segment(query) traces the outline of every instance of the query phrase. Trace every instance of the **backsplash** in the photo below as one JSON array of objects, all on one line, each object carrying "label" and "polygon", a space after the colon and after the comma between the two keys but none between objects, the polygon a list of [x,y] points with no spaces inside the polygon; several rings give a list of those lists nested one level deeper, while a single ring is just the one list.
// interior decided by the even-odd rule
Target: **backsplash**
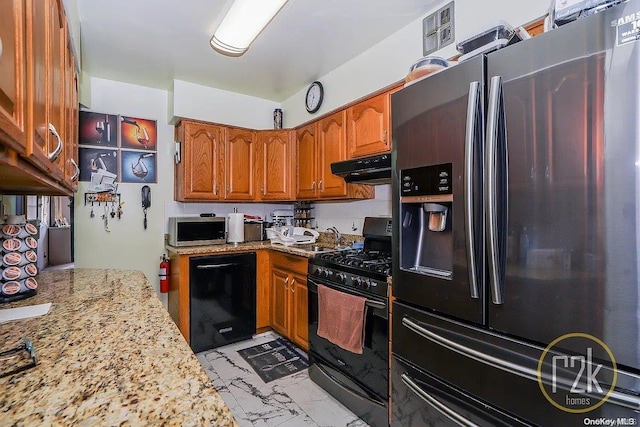
[{"label": "backsplash", "polygon": [[[362,236],[362,229],[365,217],[372,216],[391,217],[391,185],[376,185],[375,190],[375,199],[369,200],[330,202],[312,202],[313,209],[312,214],[315,219],[315,229],[323,232],[330,227],[335,227],[345,235]],[[276,204],[258,203],[185,203],[172,201],[165,203],[165,233],[167,232],[168,218],[175,216],[197,216],[201,213],[214,213],[218,216],[226,216],[237,208],[238,212],[254,215],[259,215],[268,222],[272,219],[270,213],[275,210],[287,209],[294,210],[294,203],[280,203]],[[353,238],[348,241],[345,236],[344,243],[350,244]]]}]

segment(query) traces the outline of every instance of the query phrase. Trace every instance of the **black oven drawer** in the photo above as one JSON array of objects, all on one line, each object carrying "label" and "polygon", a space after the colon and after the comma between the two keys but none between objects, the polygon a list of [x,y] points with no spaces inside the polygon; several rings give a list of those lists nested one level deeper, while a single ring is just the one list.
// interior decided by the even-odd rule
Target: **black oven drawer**
[{"label": "black oven drawer", "polygon": [[403,359],[394,355],[392,361],[392,426],[437,426],[441,427],[467,425],[475,425],[485,427],[527,426],[528,424],[460,390],[454,388]]}]

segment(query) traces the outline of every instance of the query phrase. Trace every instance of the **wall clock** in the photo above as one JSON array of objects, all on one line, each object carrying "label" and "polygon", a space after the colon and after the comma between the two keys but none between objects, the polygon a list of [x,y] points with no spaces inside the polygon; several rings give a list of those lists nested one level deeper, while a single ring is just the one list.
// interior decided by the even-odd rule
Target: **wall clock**
[{"label": "wall clock", "polygon": [[309,113],[314,113],[318,111],[322,103],[324,94],[323,85],[318,81],[314,81],[307,90],[305,100],[305,104],[306,108]]}]

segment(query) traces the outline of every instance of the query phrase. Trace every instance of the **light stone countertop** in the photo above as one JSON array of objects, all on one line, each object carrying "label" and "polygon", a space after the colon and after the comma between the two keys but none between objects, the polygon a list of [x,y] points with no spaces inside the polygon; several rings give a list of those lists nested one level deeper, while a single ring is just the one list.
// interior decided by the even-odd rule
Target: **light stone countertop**
[{"label": "light stone countertop", "polygon": [[[142,273],[130,270],[69,269],[43,272],[37,276],[39,285],[37,295],[22,301],[0,305],[0,309],[52,302],[48,315],[0,324],[0,350],[14,348],[24,338],[31,338],[38,360],[38,366],[0,379],[0,425],[124,425],[237,426],[228,408],[214,388],[202,367]],[[0,368],[6,372],[8,361],[2,361]]]}]

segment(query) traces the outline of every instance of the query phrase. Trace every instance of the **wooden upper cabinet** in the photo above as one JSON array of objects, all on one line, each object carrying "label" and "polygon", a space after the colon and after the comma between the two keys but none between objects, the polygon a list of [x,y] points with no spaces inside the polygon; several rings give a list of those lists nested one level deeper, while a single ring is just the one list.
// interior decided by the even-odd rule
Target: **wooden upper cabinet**
[{"label": "wooden upper cabinet", "polygon": [[64,178],[64,171],[65,159],[64,146],[67,135],[65,127],[65,111],[64,106],[65,92],[64,77],[66,41],[66,22],[61,0],[50,0],[49,5],[49,46],[50,50],[48,72],[49,116],[49,125],[54,127],[50,129],[49,144],[49,151],[51,163],[51,173],[59,179]]},{"label": "wooden upper cabinet", "polygon": [[20,0],[7,0],[0,2],[0,41],[2,48],[0,56],[0,141],[19,152],[24,152],[26,144],[25,136],[26,118],[26,91],[25,42],[25,29],[24,2]]},{"label": "wooden upper cabinet", "polygon": [[256,180],[255,176],[256,153],[257,151],[256,132],[251,130],[239,128],[228,127],[226,131],[225,152],[225,183],[226,187],[225,196],[226,200],[254,200],[255,196],[255,184]]},{"label": "wooden upper cabinet", "polygon": [[31,1],[25,2],[26,10],[26,33],[31,35],[26,40],[27,62],[26,60],[27,81],[28,117],[26,154],[30,161],[48,169],[49,161],[48,157],[49,151],[48,108],[48,71],[49,67],[48,54],[49,50],[47,46],[50,37],[48,31],[49,25],[47,21],[50,14],[49,2],[56,0],[45,0],[41,1]]},{"label": "wooden upper cabinet", "polygon": [[353,158],[388,152],[391,150],[390,126],[390,92],[385,92],[351,106],[347,110],[347,130],[348,152],[349,158]]},{"label": "wooden upper cabinet", "polygon": [[296,130],[296,156],[295,160],[296,178],[296,199],[312,199],[317,196],[316,179],[316,168],[317,148],[316,143],[317,121]]},{"label": "wooden upper cabinet", "polygon": [[222,190],[221,186],[224,142],[223,144],[224,128],[219,126],[197,122],[182,120],[176,128],[176,140],[181,144],[181,162],[176,166],[175,187],[175,193],[177,201],[207,201],[220,199]]},{"label": "wooden upper cabinet", "polygon": [[77,186],[77,182],[79,177],[78,156],[78,109],[79,105],[78,82],[75,63],[75,59],[70,48],[71,39],[67,37],[68,47],[65,51],[64,83],[65,91],[64,105],[66,137],[65,138],[65,165],[64,169],[65,175],[65,181],[68,186],[73,189]]},{"label": "wooden upper cabinet", "polygon": [[343,110],[326,117],[320,120],[317,142],[318,146],[317,166],[318,190],[318,196],[321,198],[329,198],[342,197],[347,195],[347,186],[343,178],[336,176],[331,173],[331,163],[346,159],[346,142],[345,111]]},{"label": "wooden upper cabinet", "polygon": [[258,131],[258,152],[257,156],[258,162],[257,168],[258,188],[258,200],[286,200],[291,198],[292,168],[292,145],[290,141],[291,131],[287,130],[275,130],[273,131]]}]

